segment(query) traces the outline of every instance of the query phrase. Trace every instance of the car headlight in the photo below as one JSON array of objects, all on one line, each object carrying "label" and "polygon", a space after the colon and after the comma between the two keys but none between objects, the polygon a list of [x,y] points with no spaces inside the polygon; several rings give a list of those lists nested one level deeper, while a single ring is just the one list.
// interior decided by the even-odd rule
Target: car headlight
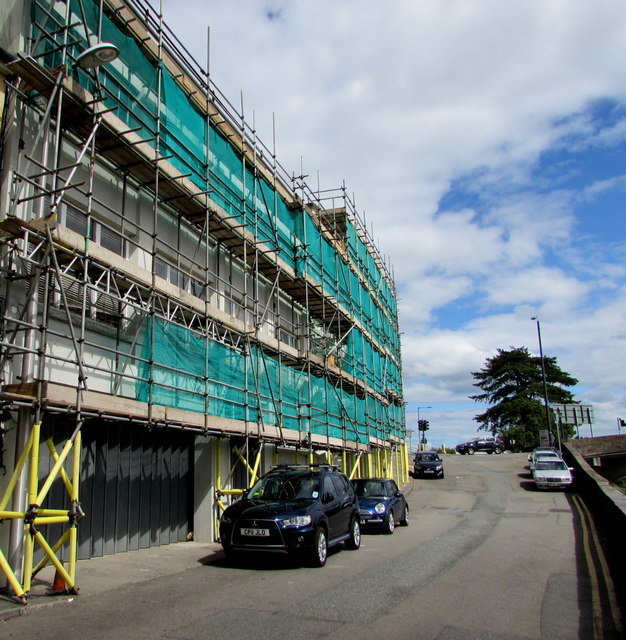
[{"label": "car headlight", "polygon": [[380,502],[375,505],[374,510],[377,514],[381,515],[381,514],[385,513],[386,509],[385,504],[381,502]]},{"label": "car headlight", "polygon": [[437,465],[436,468],[437,471],[442,470],[443,466],[441,465]]},{"label": "car headlight", "polygon": [[298,516],[294,516],[290,518],[286,519],[282,521],[284,526],[288,526],[301,527],[306,526],[311,524],[312,520],[311,515],[302,515]]},{"label": "car headlight", "polygon": [[223,523],[229,524],[233,521],[232,520],[230,516],[223,513],[221,516],[220,521]]}]

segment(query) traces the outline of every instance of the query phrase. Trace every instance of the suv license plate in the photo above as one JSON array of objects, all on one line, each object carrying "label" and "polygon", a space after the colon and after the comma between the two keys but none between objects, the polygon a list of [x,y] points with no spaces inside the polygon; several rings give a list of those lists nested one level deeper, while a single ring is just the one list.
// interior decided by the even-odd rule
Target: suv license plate
[{"label": "suv license plate", "polygon": [[269,536],[269,529],[244,528],[241,529],[241,534],[245,536],[257,536],[255,537],[264,536]]}]

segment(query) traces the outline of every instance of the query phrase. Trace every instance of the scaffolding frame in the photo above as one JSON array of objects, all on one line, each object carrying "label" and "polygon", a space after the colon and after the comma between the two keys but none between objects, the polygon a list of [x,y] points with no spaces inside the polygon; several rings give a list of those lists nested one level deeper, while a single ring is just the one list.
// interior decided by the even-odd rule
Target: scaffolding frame
[{"label": "scaffolding frame", "polygon": [[[21,55],[9,66],[16,77],[9,85],[21,111],[20,127],[36,131],[29,147],[18,154],[7,215],[0,222],[0,243],[5,257],[0,268],[9,299],[11,289],[27,281],[28,301],[17,314],[4,309],[0,345],[1,400],[10,408],[30,413],[71,411],[79,427],[67,445],[80,452],[80,426],[86,417],[97,416],[155,426],[184,429],[215,438],[243,437],[259,447],[251,466],[248,448],[235,454],[253,481],[258,475],[265,443],[290,446],[313,461],[314,449],[341,456],[348,477],[387,472],[408,481],[408,461],[402,423],[379,426],[383,437],[359,433],[356,403],[352,414],[342,402],[342,392],[386,405],[403,406],[401,395],[386,387],[387,362],[400,369],[399,350],[380,342],[355,316],[355,308],[346,308],[306,271],[298,274],[282,260],[278,237],[278,197],[284,198],[302,219],[301,258],[308,254],[307,217],[320,229],[319,243],[328,242],[341,256],[364,287],[374,295],[384,281],[394,294],[393,278],[345,189],[313,192],[301,176],[289,176],[276,160],[275,139],[271,150],[264,146],[244,116],[243,95],[239,114],[211,82],[207,39],[207,66],[203,70],[164,24],[162,15],[143,0],[107,0],[101,4],[108,19],[132,34],[157,67],[156,101],[161,104],[164,69],[204,113],[206,132],[204,187],[194,186],[189,176],[172,166],[162,139],[162,110],[157,107],[153,134],[146,137],[141,127],[126,127],[106,101],[111,99],[101,78],[106,69],[93,72],[96,91],[92,95],[72,77],[72,31],[82,26],[72,20],[70,1],[62,21],[46,9],[47,0],[33,0],[33,5],[46,11],[46,24],[33,26],[32,51],[42,42],[56,43],[59,32],[61,64],[56,71],[47,68],[33,55]],[[158,320],[185,330],[204,341],[206,366],[198,392],[158,382],[171,393],[192,393],[205,408],[200,413],[162,406],[155,396],[155,328]],[[24,537],[24,584],[14,592],[23,599],[33,573],[31,536],[38,541],[71,590],[74,586],[76,516],[44,513],[30,508],[12,511],[11,518],[24,520],[31,532]],[[268,211],[273,244],[259,241],[261,209],[255,203],[252,226],[214,201],[216,175],[211,170],[210,131],[221,130],[241,156],[242,214],[247,215],[247,192]],[[208,364],[208,348],[213,341],[250,361],[243,391],[244,426],[212,420],[210,410],[215,399]],[[342,438],[317,433],[313,404],[297,400],[298,431],[283,428],[285,404],[282,374],[286,367],[305,373],[311,399],[313,378],[324,378],[339,400]],[[359,375],[344,371],[339,350],[356,327],[386,363],[380,380],[374,371]],[[346,222],[349,218],[380,272],[375,289],[366,279],[364,263],[354,263],[346,250]],[[93,240],[94,231],[120,234],[127,249],[137,252],[147,247],[132,236],[149,236],[149,270]],[[46,517],[68,517],[71,534],[48,550],[32,528]],[[303,320],[290,326],[295,347],[281,340],[284,318],[276,325],[276,337],[262,331],[269,314],[280,316],[282,294],[291,296],[292,313]],[[100,164],[120,181],[122,198],[119,212],[95,192],[96,169]],[[213,251],[219,268],[221,247],[236,261],[243,275],[242,291],[210,265]],[[137,201],[152,202],[152,229],[145,230],[128,216],[127,201],[132,190]],[[170,273],[189,281],[197,276],[202,295],[194,295],[156,272],[165,255],[173,255]],[[30,483],[39,474],[34,422],[24,452],[30,452]],[[149,318],[149,358],[134,355],[140,327]],[[222,482],[219,460],[215,513],[222,507],[221,497],[243,491],[227,488],[233,468]],[[172,247],[159,234],[162,215],[176,221],[176,244]],[[78,468],[71,483],[58,460],[55,473],[64,480],[73,502],[78,500]],[[85,215],[84,235],[67,226],[67,215],[76,208]],[[144,402],[124,396],[125,385],[146,384],[148,397]],[[66,573],[55,554],[70,537],[70,571]],[[51,375],[56,369],[75,370],[73,385],[57,384]],[[335,337],[316,354],[315,326]],[[195,254],[190,261],[181,238],[195,234]],[[397,319],[382,302],[378,310],[397,331]],[[268,362],[279,362],[277,387],[271,385]],[[234,313],[220,311],[210,298],[229,301]],[[187,373],[181,366],[159,364],[174,377]],[[10,368],[22,361],[21,381],[10,378]],[[263,405],[271,405],[276,424],[265,422]],[[0,558],[0,565],[10,582],[17,574]],[[273,202],[268,202],[260,178],[272,186]],[[110,337],[114,347],[92,338],[103,331]],[[270,397],[263,397],[260,380],[266,376]],[[331,416],[328,393],[322,415]],[[50,350],[50,343],[66,345],[65,350]],[[271,291],[264,301],[259,293],[263,286]],[[105,376],[110,376],[110,388],[101,389]],[[110,407],[109,397],[117,397],[119,407]],[[148,368],[148,375],[139,374],[140,365]],[[30,206],[34,219],[23,213]]]}]

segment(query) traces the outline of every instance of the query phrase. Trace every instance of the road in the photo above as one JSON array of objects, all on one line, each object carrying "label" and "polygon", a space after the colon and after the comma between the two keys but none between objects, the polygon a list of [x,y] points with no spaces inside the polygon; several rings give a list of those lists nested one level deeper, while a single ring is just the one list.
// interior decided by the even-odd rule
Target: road
[{"label": "road", "polygon": [[207,640],[229,638],[236,640],[366,639],[471,640],[571,640],[575,638],[601,640],[619,638],[619,614],[606,577],[607,570],[594,545],[595,534],[575,493],[533,491],[522,454],[446,456],[444,480],[413,480],[408,499],[411,510],[410,527],[398,527],[392,536],[365,533],[360,551],[332,551],[324,569],[307,568],[275,556],[237,567],[226,566],[220,551],[209,555],[196,568],[97,595],[79,595],[73,603],[33,609],[27,615],[10,619],[0,626],[0,638],[120,640]]}]

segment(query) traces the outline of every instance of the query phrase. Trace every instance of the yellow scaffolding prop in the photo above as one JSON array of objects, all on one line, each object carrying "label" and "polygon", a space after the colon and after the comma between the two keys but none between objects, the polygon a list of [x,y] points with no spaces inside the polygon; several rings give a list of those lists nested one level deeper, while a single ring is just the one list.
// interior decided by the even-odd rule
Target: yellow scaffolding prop
[{"label": "yellow scaffolding prop", "polygon": [[354,464],[348,478],[350,480],[354,479],[355,477],[359,477],[360,471],[360,463],[363,452],[359,451],[357,454]]},{"label": "yellow scaffolding prop", "polygon": [[[45,441],[55,463],[40,489],[39,482],[41,422],[37,422],[33,426],[25,447],[20,456],[0,502],[0,519],[24,521],[23,581],[22,585],[0,549],[0,569],[5,576],[17,600],[26,605],[33,577],[50,562],[54,565],[57,574],[66,583],[66,592],[76,594],[78,590],[75,585],[75,574],[77,554],[77,523],[84,516],[79,499],[81,434],[78,427],[59,455],[50,439]],[[70,510],[48,508],[44,509],[40,507],[57,477],[61,478],[70,497],[72,506]],[[28,509],[24,512],[6,510],[30,455],[30,461],[28,479]],[[68,528],[60,537],[55,544],[51,546],[37,527],[45,524],[68,524]],[[69,541],[69,558],[67,571],[56,553]],[[33,564],[35,543],[36,541],[45,554],[41,562],[34,568]],[[73,449],[72,478],[68,476],[63,466]]]},{"label": "yellow scaffolding prop", "polygon": [[[222,477],[222,463],[221,442],[218,438],[216,442],[216,470],[215,493],[215,503],[218,508],[215,519],[215,531],[219,538],[219,529],[220,515],[228,506],[223,502],[221,498],[228,495],[240,495],[244,493],[245,489],[226,489],[222,487],[223,482]],[[262,458],[263,448],[262,443],[259,447],[253,467],[251,467],[241,450],[234,445],[232,449],[238,459],[249,472],[250,478],[248,489],[252,487],[258,479],[260,463]],[[234,466],[227,477],[226,482],[230,480]]]}]

